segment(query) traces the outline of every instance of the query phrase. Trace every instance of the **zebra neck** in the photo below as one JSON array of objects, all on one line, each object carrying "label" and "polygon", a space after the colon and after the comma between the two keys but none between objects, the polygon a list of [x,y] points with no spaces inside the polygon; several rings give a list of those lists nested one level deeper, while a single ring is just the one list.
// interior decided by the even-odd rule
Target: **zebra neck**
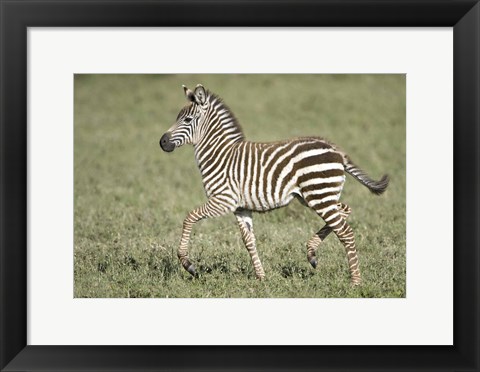
[{"label": "zebra neck", "polygon": [[203,180],[204,181],[204,185],[208,190],[208,180],[216,179],[219,174],[223,173],[227,165],[227,161],[230,157],[231,152],[237,147],[239,143],[243,142],[243,135],[240,131],[236,133],[217,133],[204,136],[201,141],[194,145],[195,158]]}]

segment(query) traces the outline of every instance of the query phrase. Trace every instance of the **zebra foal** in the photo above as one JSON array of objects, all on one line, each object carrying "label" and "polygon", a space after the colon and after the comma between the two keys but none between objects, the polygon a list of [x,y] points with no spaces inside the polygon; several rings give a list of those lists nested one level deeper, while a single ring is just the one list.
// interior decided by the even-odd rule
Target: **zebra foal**
[{"label": "zebra foal", "polygon": [[360,284],[361,278],[353,231],[345,219],[350,213],[350,207],[338,201],[345,181],[346,171],[375,194],[381,195],[388,185],[389,179],[385,174],[378,182],[371,179],[334,145],[319,137],[306,137],[268,143],[257,143],[246,141],[238,121],[220,97],[208,91],[200,84],[193,91],[183,86],[188,104],[180,110],[175,123],[160,139],[160,147],[168,153],[185,144],[193,144],[195,156],[208,201],[188,214],[183,223],[183,230],[178,253],[178,257],[183,267],[195,277],[196,271],[188,256],[188,245],[193,225],[202,219],[221,216],[233,212],[237,220],[244,243],[251,258],[257,279],[263,279],[265,275],[256,247],[252,217],[252,211],[264,212],[287,205],[295,198],[315,211],[327,224],[307,241],[307,259],[313,267],[317,266],[316,251],[322,241],[333,231],[345,247],[352,283]]}]

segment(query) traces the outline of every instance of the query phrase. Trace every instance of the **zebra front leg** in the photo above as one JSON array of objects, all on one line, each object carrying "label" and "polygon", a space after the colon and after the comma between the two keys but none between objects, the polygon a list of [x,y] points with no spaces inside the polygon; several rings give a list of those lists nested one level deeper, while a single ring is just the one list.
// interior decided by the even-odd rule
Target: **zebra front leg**
[{"label": "zebra front leg", "polygon": [[[318,263],[316,256],[316,252],[321,242],[325,240],[326,238],[333,230],[330,226],[326,225],[324,227],[311,237],[307,243],[307,261],[311,264],[313,268],[316,268]],[[342,217],[346,219],[351,213],[351,208],[347,205],[342,203],[338,203],[339,212]]]},{"label": "zebra front leg", "polygon": [[237,210],[235,214],[241,233],[243,241],[251,258],[252,263],[254,267],[256,278],[260,280],[264,279],[265,275],[263,267],[258,255],[256,248],[255,235],[254,237],[252,215],[251,211],[243,210]]},{"label": "zebra front leg", "polygon": [[184,220],[183,225],[182,236],[177,254],[181,264],[192,276],[197,277],[197,274],[194,266],[189,259],[188,254],[188,246],[192,229],[194,224],[199,221],[206,218],[217,217],[224,215],[229,212],[234,211],[236,207],[230,197],[223,197],[220,195],[209,199],[204,205],[191,211]]}]

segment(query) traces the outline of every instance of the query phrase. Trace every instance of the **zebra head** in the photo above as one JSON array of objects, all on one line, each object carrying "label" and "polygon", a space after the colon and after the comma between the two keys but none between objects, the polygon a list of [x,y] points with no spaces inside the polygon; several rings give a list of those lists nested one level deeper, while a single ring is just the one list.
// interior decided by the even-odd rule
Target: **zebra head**
[{"label": "zebra head", "polygon": [[183,86],[185,95],[189,103],[181,109],[177,117],[176,122],[161,138],[159,143],[163,151],[170,152],[177,148],[185,144],[194,144],[198,141],[201,130],[198,129],[203,123],[208,104],[206,90],[200,83],[193,92],[184,85]]}]

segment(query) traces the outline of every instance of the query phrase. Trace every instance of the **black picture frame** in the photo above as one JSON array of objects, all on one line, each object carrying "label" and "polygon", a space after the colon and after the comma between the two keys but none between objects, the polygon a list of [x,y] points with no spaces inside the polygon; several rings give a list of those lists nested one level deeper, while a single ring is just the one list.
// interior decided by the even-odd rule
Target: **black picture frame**
[{"label": "black picture frame", "polygon": [[[1,45],[0,94],[0,139],[1,143],[0,172],[0,281],[0,367],[2,371],[94,371],[114,371],[239,370],[278,371],[286,370],[351,371],[480,371],[479,314],[480,281],[479,240],[479,209],[480,39],[480,4],[473,0],[382,1],[350,0],[324,1],[296,0],[222,1],[210,0],[146,1],[142,0],[96,1],[0,0]],[[114,27],[205,26],[312,27],[317,26],[340,27],[453,27],[454,39],[454,335],[454,346],[157,346],[27,346],[27,181],[27,27],[73,27]],[[436,278],[431,278],[434,287]]]}]

